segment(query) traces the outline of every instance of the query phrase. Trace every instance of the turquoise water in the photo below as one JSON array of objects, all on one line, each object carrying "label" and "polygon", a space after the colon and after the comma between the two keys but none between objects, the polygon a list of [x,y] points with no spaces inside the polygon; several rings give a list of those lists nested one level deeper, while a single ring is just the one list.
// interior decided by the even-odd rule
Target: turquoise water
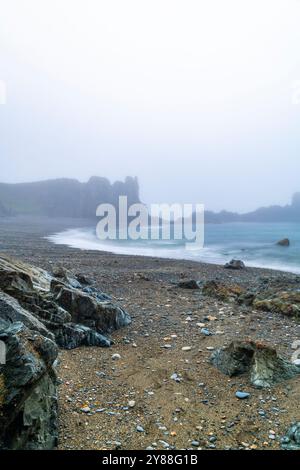
[{"label": "turquoise water", "polygon": [[[242,259],[248,266],[272,268],[291,272],[300,273],[300,224],[292,223],[276,224],[242,223],[230,223],[226,224],[207,224],[205,228],[205,243],[203,249],[185,250],[185,240],[153,241],[149,240],[127,241],[101,241],[96,238],[95,228],[77,229],[68,230],[48,237],[52,242],[82,249],[102,250],[122,254],[153,256],[192,260],[218,264],[222,264],[234,258]],[[288,237],[292,243],[290,247],[281,247],[276,245],[277,241]]]}]

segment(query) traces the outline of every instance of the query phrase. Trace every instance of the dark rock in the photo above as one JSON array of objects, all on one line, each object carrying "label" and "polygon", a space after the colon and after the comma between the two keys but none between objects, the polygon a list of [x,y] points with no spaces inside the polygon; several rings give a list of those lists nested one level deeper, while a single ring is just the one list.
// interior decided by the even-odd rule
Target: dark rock
[{"label": "dark rock", "polygon": [[290,240],[288,238],[284,238],[286,239],[283,239],[277,242],[276,244],[279,246],[285,247],[289,247],[290,245]]},{"label": "dark rock", "polygon": [[198,289],[200,288],[199,283],[195,280],[183,280],[178,283],[178,287],[186,289]]},{"label": "dark rock", "polygon": [[68,349],[84,345],[89,346],[108,346],[112,343],[104,335],[127,325],[132,321],[127,312],[110,301],[108,296],[91,287],[82,288],[80,283],[76,280],[73,274],[61,267],[54,269],[53,273],[59,277],[54,278],[47,272],[2,256],[0,256],[0,289],[14,297],[26,312],[18,308],[12,311],[19,314],[12,317],[22,322],[21,315],[24,319],[24,323],[35,321],[39,330],[44,329],[43,334],[47,336],[52,332],[59,346]]},{"label": "dark rock", "polygon": [[57,410],[56,377],[53,365],[58,353],[56,344],[50,339],[33,330],[29,330],[24,324],[17,322],[12,324],[0,318],[0,340],[6,345],[6,363],[0,366],[0,449],[51,449],[55,447],[57,442]]},{"label": "dark rock", "polygon": [[211,357],[211,361],[220,371],[229,376],[236,376],[248,372],[250,375],[250,380],[253,385],[258,388],[267,388],[285,380],[291,379],[300,373],[300,367],[293,364],[278,355],[275,349],[264,344],[252,341],[233,341],[230,345],[223,349],[216,350]]},{"label": "dark rock", "polygon": [[238,300],[240,296],[246,292],[245,289],[238,285],[229,285],[222,283],[218,281],[213,280],[205,283],[201,292],[205,295],[217,298],[216,299],[229,301],[234,300]]},{"label": "dark rock", "polygon": [[300,422],[297,422],[293,423],[288,431],[286,436],[284,436],[281,440],[281,445],[284,450],[300,450]]},{"label": "dark rock", "polygon": [[57,345],[67,349],[83,346],[95,346],[108,347],[112,342],[104,335],[116,329],[129,324],[131,320],[127,312],[107,299],[106,295],[89,286],[90,291],[84,292],[78,280],[70,273],[61,268],[55,273],[60,277],[56,278],[45,271],[0,255],[0,344],[1,348],[0,367],[0,449],[53,449],[57,444],[57,382],[54,366],[58,351]]},{"label": "dark rock", "polygon": [[229,263],[226,263],[224,267],[224,268],[228,269],[237,270],[245,269],[245,265],[243,261],[239,260],[232,259]]},{"label": "dark rock", "polygon": [[76,278],[79,283],[83,286],[89,286],[93,284],[93,281],[89,278],[84,275],[85,274],[79,273],[77,275],[76,273]]},{"label": "dark rock", "polygon": [[278,313],[289,316],[293,316],[300,317],[300,290],[294,290],[292,291],[286,291],[264,292],[257,295],[253,302],[253,306],[258,310],[268,311]]}]

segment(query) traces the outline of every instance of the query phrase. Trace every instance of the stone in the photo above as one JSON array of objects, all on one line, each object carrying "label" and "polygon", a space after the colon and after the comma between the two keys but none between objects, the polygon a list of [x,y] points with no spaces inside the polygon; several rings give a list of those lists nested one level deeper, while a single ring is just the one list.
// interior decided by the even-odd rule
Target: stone
[{"label": "stone", "polygon": [[181,281],[178,283],[178,287],[181,288],[195,290],[200,289],[199,283],[195,280],[191,279],[193,280],[185,280]]},{"label": "stone", "polygon": [[206,336],[211,336],[212,334],[208,329],[204,328],[202,328],[201,331],[202,334]]},{"label": "stone", "polygon": [[[90,286],[83,287],[77,278],[72,273],[61,268],[51,274],[39,268],[34,267],[0,254],[0,344],[5,346],[5,361],[1,356],[0,373],[0,449],[42,450],[55,448],[57,444],[57,388],[58,382],[55,369],[59,347],[70,349],[80,346],[95,346],[108,347],[113,343],[104,335],[131,323],[130,315],[119,306],[111,302],[105,294]],[[93,413],[88,406],[82,406],[82,413]]]},{"label": "stone", "polygon": [[300,373],[300,368],[278,355],[275,349],[263,343],[246,340],[244,341],[234,341],[224,348],[216,350],[211,357],[211,361],[215,367],[225,374],[231,377],[246,373],[246,371],[249,375],[251,384],[258,388],[268,388],[285,380],[291,379]]},{"label": "stone", "polygon": [[[107,299],[105,295],[93,288],[89,288],[89,293],[85,292],[81,285],[72,273],[59,266],[51,275],[43,270],[1,255],[0,260],[0,298],[5,294],[9,295],[12,299],[8,302],[6,297],[6,304],[17,302],[25,310],[11,308],[12,319],[16,318],[13,312],[18,311],[18,320],[24,319],[24,324],[34,323],[38,331],[43,331],[43,335],[54,338],[59,346],[66,349],[71,349],[82,345],[106,347],[111,345],[111,341],[104,335],[130,324],[131,319],[127,312]],[[55,273],[58,277],[52,277]]]},{"label": "stone", "polygon": [[179,374],[175,373],[173,374],[172,374],[170,378],[172,379],[170,380],[173,380],[178,383],[179,383],[183,380],[177,375]]},{"label": "stone", "polygon": [[54,365],[58,352],[58,348],[53,340],[44,336],[36,330],[31,330],[21,322],[11,323],[0,317],[0,341],[6,345],[6,363],[0,366],[0,449],[23,450],[32,450],[53,449],[57,444],[57,392],[56,388],[57,380]]},{"label": "stone", "polygon": [[136,404],[137,403],[133,400],[131,400],[128,402],[128,406],[131,408],[134,408]]},{"label": "stone", "polygon": [[136,431],[142,433],[146,432],[145,431],[143,427],[139,425],[136,427]]},{"label": "stone", "polygon": [[80,411],[83,411],[81,412],[88,414],[86,413],[90,413],[91,409],[89,406],[86,406],[80,409]]},{"label": "stone", "polygon": [[250,393],[239,391],[237,391],[235,395],[237,398],[242,399],[246,399],[250,397]]},{"label": "stone", "polygon": [[191,350],[192,348],[189,346],[184,346],[186,347],[182,347],[182,351],[187,352]]},{"label": "stone", "polygon": [[231,285],[227,284],[214,280],[213,281],[209,281],[204,284],[202,291],[203,295],[213,297],[219,300],[227,301],[238,300],[239,297],[246,292],[244,288],[240,286],[235,284]]},{"label": "stone", "polygon": [[300,290],[292,290],[290,291],[263,292],[256,297],[253,302],[253,307],[258,310],[261,310],[270,312],[279,313],[287,316],[300,317]]},{"label": "stone", "polygon": [[287,238],[285,238],[281,240],[276,243],[279,246],[285,247],[289,247],[290,245],[290,240]]},{"label": "stone", "polygon": [[121,359],[121,355],[117,353],[116,353],[112,355],[112,360],[120,360]]},{"label": "stone", "polygon": [[232,259],[229,263],[226,263],[224,267],[225,269],[240,270],[245,269],[245,265],[243,261],[239,260]]},{"label": "stone", "polygon": [[199,447],[200,446],[200,442],[195,440],[194,439],[191,443],[192,446],[195,447]]},{"label": "stone", "polygon": [[300,422],[293,422],[291,426],[287,432],[286,436],[284,436],[281,440],[281,447],[285,450],[300,450]]}]

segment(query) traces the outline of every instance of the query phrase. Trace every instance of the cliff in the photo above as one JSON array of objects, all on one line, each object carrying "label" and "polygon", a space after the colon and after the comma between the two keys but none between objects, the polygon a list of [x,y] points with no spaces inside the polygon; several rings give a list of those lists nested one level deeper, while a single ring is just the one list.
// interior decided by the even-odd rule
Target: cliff
[{"label": "cliff", "polygon": [[206,223],[215,223],[238,222],[261,222],[265,223],[288,222],[300,222],[300,193],[296,193],[293,197],[290,205],[282,206],[275,205],[273,206],[260,208],[252,212],[241,214],[231,212],[223,211],[216,213],[210,211],[206,211],[205,218]]},{"label": "cliff", "polygon": [[109,203],[116,205],[120,195],[127,195],[129,204],[131,204],[139,202],[139,187],[137,178],[127,177],[124,182],[118,181],[112,184],[105,178],[92,176],[87,183],[82,183],[76,180],[70,179],[60,179],[29,183],[14,184],[0,183],[0,216],[11,215],[40,215],[52,217],[60,217],[91,218],[95,217],[97,206],[102,203]]}]

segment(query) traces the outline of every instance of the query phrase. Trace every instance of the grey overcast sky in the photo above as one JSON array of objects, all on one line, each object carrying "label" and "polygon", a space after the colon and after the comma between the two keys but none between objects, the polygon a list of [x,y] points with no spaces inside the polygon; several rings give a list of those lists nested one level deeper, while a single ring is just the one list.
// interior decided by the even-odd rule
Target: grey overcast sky
[{"label": "grey overcast sky", "polygon": [[245,211],[274,203],[286,204],[300,185],[300,0],[36,0],[0,0],[0,95],[6,86],[6,104],[0,106],[0,181],[17,182],[69,176],[84,181],[92,175],[105,176],[112,180],[123,179],[126,175],[139,176],[142,199],[146,202],[199,202],[214,210],[223,209]]}]

